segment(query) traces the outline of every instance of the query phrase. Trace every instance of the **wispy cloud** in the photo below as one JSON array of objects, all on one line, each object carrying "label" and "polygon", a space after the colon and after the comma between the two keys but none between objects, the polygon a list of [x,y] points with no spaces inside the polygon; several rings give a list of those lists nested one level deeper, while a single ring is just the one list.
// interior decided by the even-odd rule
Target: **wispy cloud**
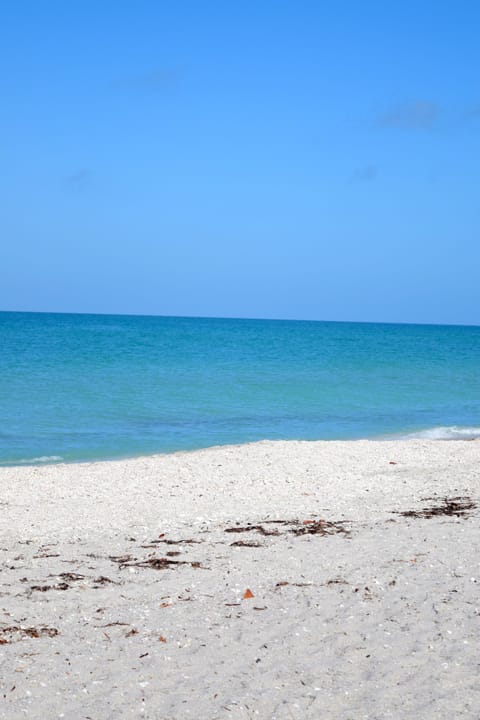
[{"label": "wispy cloud", "polygon": [[355,169],[350,179],[351,182],[364,183],[372,182],[377,178],[379,170],[377,166],[372,164],[369,164]]},{"label": "wispy cloud", "polygon": [[440,113],[440,107],[434,102],[426,100],[419,100],[412,103],[402,105],[392,109],[379,118],[379,125],[383,127],[395,128],[407,130],[431,130],[438,120]]},{"label": "wispy cloud", "polygon": [[64,178],[64,185],[71,188],[78,188],[78,189],[87,187],[91,183],[92,179],[92,172],[88,169],[82,168],[74,172]]}]

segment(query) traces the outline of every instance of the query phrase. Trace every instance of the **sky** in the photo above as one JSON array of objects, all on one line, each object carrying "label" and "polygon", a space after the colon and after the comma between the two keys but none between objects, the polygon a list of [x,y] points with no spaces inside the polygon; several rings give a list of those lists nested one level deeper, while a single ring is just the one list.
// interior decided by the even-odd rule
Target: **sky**
[{"label": "sky", "polygon": [[71,2],[3,0],[0,9],[0,310],[74,312],[431,323],[480,324],[480,42],[480,5],[476,0],[404,2],[291,0],[219,1],[114,0]]}]

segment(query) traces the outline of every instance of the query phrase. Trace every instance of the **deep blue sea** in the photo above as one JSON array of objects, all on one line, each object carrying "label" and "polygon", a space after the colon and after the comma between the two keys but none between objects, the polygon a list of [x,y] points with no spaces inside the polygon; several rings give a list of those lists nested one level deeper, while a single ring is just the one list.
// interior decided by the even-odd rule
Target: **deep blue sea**
[{"label": "deep blue sea", "polygon": [[480,436],[480,327],[161,317],[22,313],[0,313],[0,464],[12,464],[107,459],[267,439],[337,439],[422,436],[436,438],[466,438]]}]

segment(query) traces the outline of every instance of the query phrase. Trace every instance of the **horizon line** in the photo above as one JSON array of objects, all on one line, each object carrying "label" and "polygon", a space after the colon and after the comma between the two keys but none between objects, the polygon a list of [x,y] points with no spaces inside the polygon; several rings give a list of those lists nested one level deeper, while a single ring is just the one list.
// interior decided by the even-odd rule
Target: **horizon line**
[{"label": "horizon line", "polygon": [[444,322],[419,322],[397,321],[365,320],[342,320],[320,319],[292,318],[264,317],[220,316],[208,315],[177,315],[142,313],[86,312],[77,311],[13,310],[4,310],[0,309],[0,314],[30,314],[96,316],[101,317],[128,317],[151,318],[189,319],[204,320],[230,320],[267,322],[300,322],[323,323],[362,324],[391,325],[407,325],[422,326],[445,327],[470,327],[475,328],[480,327],[480,324]]}]

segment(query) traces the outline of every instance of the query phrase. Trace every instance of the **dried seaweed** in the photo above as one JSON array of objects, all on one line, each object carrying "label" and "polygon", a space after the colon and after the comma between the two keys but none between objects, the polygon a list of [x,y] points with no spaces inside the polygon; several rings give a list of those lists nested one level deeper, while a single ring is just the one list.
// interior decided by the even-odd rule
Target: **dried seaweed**
[{"label": "dried seaweed", "polygon": [[276,536],[280,534],[278,530],[270,531],[265,530],[264,526],[258,525],[248,525],[243,527],[237,526],[225,529],[225,532],[230,533],[239,533],[244,532],[255,531],[265,536]]},{"label": "dried seaweed", "polygon": [[297,536],[308,535],[317,535],[324,536],[336,534],[341,534],[347,537],[350,537],[350,532],[344,527],[345,521],[330,522],[322,519],[318,520],[307,520],[301,521],[294,519],[292,520],[267,520],[261,525],[249,524],[245,526],[236,526],[225,529],[225,532],[230,533],[257,532],[264,536],[278,536],[281,534],[279,530],[266,530],[263,526],[263,524],[274,524],[288,526],[286,531]]},{"label": "dried seaweed", "polygon": [[121,569],[128,567],[150,568],[157,570],[162,570],[179,566],[180,565],[189,565],[193,568],[198,568],[202,567],[200,562],[194,562],[177,560],[173,560],[167,557],[153,557],[138,561],[130,561],[124,562],[122,558],[115,559],[114,557],[109,558],[119,563]]},{"label": "dried seaweed", "polygon": [[303,587],[312,587],[313,583],[309,582],[303,582],[305,583],[297,582],[281,581],[276,583],[275,588],[281,588],[286,586]]},{"label": "dried seaweed", "polygon": [[423,498],[422,501],[433,500],[438,504],[418,510],[403,511],[395,513],[405,517],[428,519],[441,516],[456,517],[468,517],[477,506],[470,497],[464,496],[459,496],[455,497],[445,497],[441,499],[435,497],[431,498]]},{"label": "dried seaweed", "polygon": [[0,644],[7,644],[16,640],[16,641],[28,638],[35,638],[48,637],[52,638],[58,635],[59,632],[56,628],[43,626],[38,628],[34,627],[9,626],[0,628]]},{"label": "dried seaweed", "polygon": [[63,591],[68,589],[71,587],[67,583],[63,582],[64,583],[59,583],[55,585],[35,585],[30,587],[30,590],[34,591],[45,592],[52,590],[58,590]]},{"label": "dried seaweed", "polygon": [[337,534],[341,534],[348,537],[350,534],[348,530],[344,526],[345,522],[341,521],[334,522],[321,519],[317,521],[309,522],[298,527],[291,528],[290,532],[297,536],[306,535],[316,535],[325,536]]},{"label": "dried seaweed", "polygon": [[115,621],[106,624],[100,627],[105,627],[124,626],[129,626],[129,623],[119,621]]},{"label": "dried seaweed", "polygon": [[61,573],[58,577],[62,578],[65,581],[71,581],[75,582],[76,581],[82,580],[86,577],[85,576],[80,574],[67,572],[65,573]]},{"label": "dried seaweed", "polygon": [[119,564],[119,565],[123,565],[133,560],[133,556],[131,555],[122,555],[120,556],[108,556],[110,560]]},{"label": "dried seaweed", "polygon": [[109,584],[120,584],[116,582],[107,577],[103,576],[99,576],[98,578],[94,579],[93,583],[97,586]]},{"label": "dried seaweed", "polygon": [[185,539],[174,540],[165,538],[160,538],[160,539],[152,541],[151,542],[156,544],[163,543],[170,545],[187,544],[199,544],[203,542],[202,540],[196,540],[191,538]]}]

